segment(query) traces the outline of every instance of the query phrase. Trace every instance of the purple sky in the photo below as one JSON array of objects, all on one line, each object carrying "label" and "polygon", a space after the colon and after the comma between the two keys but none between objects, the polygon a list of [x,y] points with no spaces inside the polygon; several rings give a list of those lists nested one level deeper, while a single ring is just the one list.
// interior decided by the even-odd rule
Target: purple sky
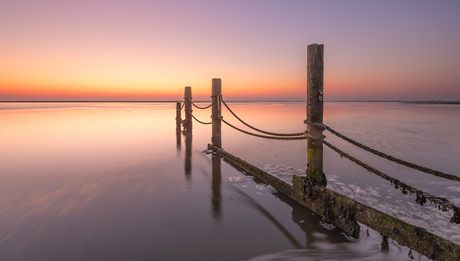
[{"label": "purple sky", "polygon": [[177,99],[182,97],[184,86],[192,86],[195,98],[209,97],[211,78],[222,78],[224,95],[245,99],[281,99],[304,100],[306,91],[306,46],[313,43],[325,44],[325,100],[460,100],[460,1],[274,1],[270,0],[248,1],[142,1],[138,0],[124,1],[3,0],[0,5],[0,100],[97,99]]}]

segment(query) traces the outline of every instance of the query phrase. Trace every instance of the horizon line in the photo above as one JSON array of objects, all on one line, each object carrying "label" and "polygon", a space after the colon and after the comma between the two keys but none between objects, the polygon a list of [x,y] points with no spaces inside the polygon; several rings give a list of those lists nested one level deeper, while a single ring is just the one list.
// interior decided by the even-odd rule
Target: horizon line
[{"label": "horizon line", "polygon": [[[0,101],[0,103],[55,103],[86,103],[84,102],[93,103],[148,103],[172,103],[181,102],[184,100],[144,100],[140,101],[114,100],[90,100],[92,101],[84,100],[81,101],[77,100],[61,100],[57,101],[49,100],[25,100],[21,101]],[[414,101],[402,100],[336,100],[334,101],[323,101],[326,102],[394,102],[417,103],[442,104],[460,104],[460,100],[458,101],[434,100],[418,100]],[[292,100],[230,100],[226,102],[243,102],[245,103],[256,102],[254,103],[261,102],[305,102],[307,101],[296,100],[290,101]],[[211,102],[208,100],[198,100],[194,102]]]}]

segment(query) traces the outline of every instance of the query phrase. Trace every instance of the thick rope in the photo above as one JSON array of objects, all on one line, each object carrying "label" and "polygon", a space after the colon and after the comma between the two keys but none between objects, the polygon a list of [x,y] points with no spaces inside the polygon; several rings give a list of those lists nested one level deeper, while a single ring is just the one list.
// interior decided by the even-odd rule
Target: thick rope
[{"label": "thick rope", "polygon": [[304,136],[305,134],[305,132],[297,133],[292,133],[288,134],[278,133],[269,132],[258,129],[248,124],[239,118],[227,105],[224,100],[221,100],[222,102],[232,115],[236,118],[242,123],[248,127],[259,132],[271,135],[278,136]]},{"label": "thick rope", "polygon": [[323,141],[324,144],[336,152],[340,154],[340,156],[348,159],[356,164],[377,175],[389,181],[394,184],[395,188],[400,188],[403,194],[407,194],[407,190],[411,193],[415,193],[417,196],[416,202],[422,205],[426,202],[425,198],[436,204],[443,207],[438,207],[446,212],[448,208],[454,211],[454,216],[450,221],[458,224],[458,222],[455,218],[460,212],[459,208],[451,203],[445,198],[440,198],[430,194],[414,188],[392,177],[387,175],[376,169],[364,163],[334,146],[327,141]]},{"label": "thick rope", "polygon": [[193,119],[194,119],[198,122],[202,124],[209,125],[207,124],[212,124],[212,122],[203,122],[199,120],[196,118],[195,117],[193,114],[191,115]]},{"label": "thick rope", "polygon": [[185,104],[185,103],[186,102],[182,103],[182,105],[180,109],[181,110],[184,108]]},{"label": "thick rope", "polygon": [[222,119],[221,118],[222,122],[223,122],[234,129],[244,133],[250,135],[262,138],[280,140],[302,140],[307,139],[307,136],[310,136],[317,137],[312,135],[306,134],[304,133],[302,137],[296,136],[298,137],[279,137],[267,136],[253,133],[246,131],[243,130],[236,127]]},{"label": "thick rope", "polygon": [[193,106],[194,106],[199,109],[206,109],[212,106],[212,104],[208,105],[210,106],[202,107],[198,106],[193,102],[191,102]]},{"label": "thick rope", "polygon": [[414,164],[392,156],[376,150],[366,146],[351,139],[339,133],[333,129],[326,125],[305,120],[304,123],[315,125],[329,131],[340,138],[354,145],[374,154],[381,157],[405,166],[430,174],[447,179],[456,181],[460,181],[460,177],[451,174],[447,174],[440,171],[434,170],[421,166]]}]

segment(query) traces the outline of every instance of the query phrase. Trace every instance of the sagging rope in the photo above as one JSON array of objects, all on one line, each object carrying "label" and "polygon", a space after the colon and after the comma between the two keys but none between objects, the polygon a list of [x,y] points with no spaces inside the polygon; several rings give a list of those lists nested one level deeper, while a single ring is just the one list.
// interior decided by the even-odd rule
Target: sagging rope
[{"label": "sagging rope", "polygon": [[229,126],[241,132],[249,135],[258,137],[262,138],[280,140],[303,140],[309,138],[315,138],[313,139],[319,138],[324,139],[325,137],[326,136],[320,137],[304,133],[303,134],[304,136],[284,137],[277,137],[262,135],[254,133],[249,132],[241,129],[233,125],[222,119],[220,120]]},{"label": "sagging rope", "polygon": [[209,125],[207,124],[212,124],[212,122],[203,122],[199,120],[196,118],[195,117],[193,114],[191,115],[193,119],[194,119],[198,122],[202,124]]},{"label": "sagging rope", "polygon": [[443,172],[431,169],[408,162],[403,160],[384,153],[371,148],[353,140],[336,131],[328,126],[323,124],[311,122],[312,121],[304,120],[305,123],[314,125],[322,128],[332,133],[338,137],[354,145],[374,154],[381,157],[405,166],[430,174],[440,177],[455,181],[460,181],[460,177],[450,174],[443,173]]},{"label": "sagging rope", "polygon": [[399,180],[387,175],[384,173],[364,163],[334,146],[326,141],[322,141],[325,145],[349,160],[371,172],[389,181],[394,184],[395,188],[401,188],[402,194],[407,194],[407,190],[411,193],[415,193],[417,196],[416,202],[422,205],[426,202],[426,198],[436,205],[443,211],[447,211],[448,208],[454,211],[454,215],[450,221],[452,223],[460,224],[460,208],[454,205],[445,198],[440,198],[420,190],[414,188],[404,183]]},{"label": "sagging rope", "polygon": [[191,102],[193,106],[194,106],[199,109],[206,109],[212,106],[212,104],[208,105],[209,106],[203,107],[198,106],[193,102]]},{"label": "sagging rope", "polygon": [[295,133],[286,134],[282,133],[276,133],[264,131],[256,128],[248,124],[239,118],[228,106],[222,98],[222,102],[232,115],[236,118],[242,123],[248,127],[259,132],[271,135],[278,136],[304,136],[305,134],[305,132]]}]

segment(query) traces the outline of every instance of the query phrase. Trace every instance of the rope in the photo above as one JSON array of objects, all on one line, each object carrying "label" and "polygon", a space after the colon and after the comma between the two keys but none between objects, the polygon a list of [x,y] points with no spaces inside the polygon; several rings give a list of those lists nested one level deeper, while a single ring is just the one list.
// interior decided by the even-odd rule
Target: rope
[{"label": "rope", "polygon": [[222,119],[221,118],[222,122],[223,122],[234,129],[244,133],[250,135],[262,138],[280,140],[302,140],[307,139],[307,136],[310,136],[317,137],[312,135],[306,134],[304,133],[302,137],[275,137],[262,135],[249,132],[238,128],[232,125],[226,121]]},{"label": "rope", "polygon": [[212,106],[212,104],[210,104],[210,105],[205,107],[201,107],[197,106],[194,102],[191,102],[193,106],[194,106],[199,109],[206,109]]},{"label": "rope", "polygon": [[354,145],[374,154],[381,157],[405,166],[430,174],[440,177],[455,181],[460,181],[460,177],[451,174],[447,174],[440,171],[434,170],[408,162],[403,160],[373,149],[355,141],[339,133],[333,129],[326,125],[305,120],[304,123],[315,125],[329,131],[340,138]]},{"label": "rope", "polygon": [[454,217],[460,213],[460,209],[456,206],[451,203],[445,198],[440,198],[430,194],[414,188],[392,177],[387,175],[376,169],[364,163],[334,146],[327,141],[323,141],[324,144],[336,152],[340,154],[340,156],[344,157],[357,164],[369,171],[391,182],[397,188],[401,187],[402,193],[407,194],[407,191],[411,192],[416,194],[417,196],[416,202],[422,205],[426,202],[425,198],[436,204],[442,206],[442,211],[447,211],[447,207],[455,212]]},{"label": "rope", "polygon": [[242,123],[248,127],[259,132],[271,135],[278,136],[304,136],[305,134],[305,132],[297,133],[292,133],[288,134],[278,133],[269,132],[258,129],[248,124],[239,118],[227,105],[224,100],[221,100],[225,106],[235,118],[236,118]]},{"label": "rope", "polygon": [[209,125],[207,124],[212,124],[212,122],[203,122],[199,120],[196,118],[195,117],[193,114],[191,115],[193,119],[194,119],[198,122],[202,124]]},{"label": "rope", "polygon": [[185,103],[186,102],[182,103],[182,105],[180,109],[181,110],[184,108],[185,104]]}]

